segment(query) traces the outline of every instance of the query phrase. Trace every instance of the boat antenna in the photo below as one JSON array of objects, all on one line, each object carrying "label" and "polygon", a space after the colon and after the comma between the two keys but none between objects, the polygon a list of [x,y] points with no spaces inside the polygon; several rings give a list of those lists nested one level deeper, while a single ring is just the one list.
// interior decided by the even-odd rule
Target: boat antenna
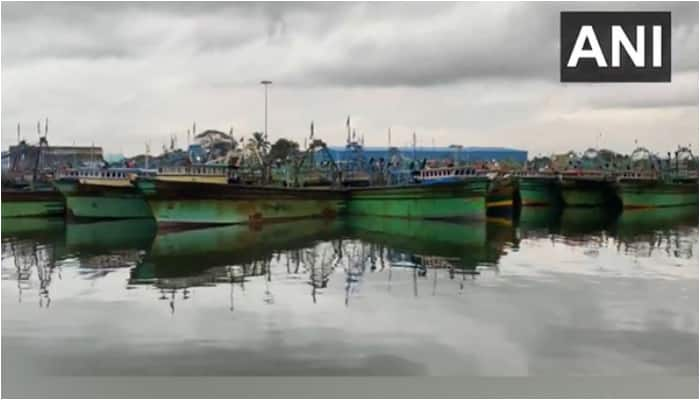
[{"label": "boat antenna", "polygon": [[196,122],[193,122],[192,133],[193,139],[196,135]]},{"label": "boat antenna", "polygon": [[18,121],[17,126],[17,140],[18,144],[19,144],[21,140],[20,137],[20,124]]},{"label": "boat antenna", "polygon": [[40,120],[38,120],[37,123],[37,133],[39,138],[41,138],[41,131]]},{"label": "boat antenna", "polygon": [[190,136],[191,132],[190,129],[187,129],[187,144],[189,148],[190,142]]},{"label": "boat antenna", "polygon": [[48,117],[46,117],[44,129],[44,137],[46,140],[48,133]]},{"label": "boat antenna", "polygon": [[314,123],[315,122],[311,121],[310,128],[310,137],[309,137],[312,142],[313,142],[314,136]]},{"label": "boat antenna", "polygon": [[348,115],[346,122],[347,134],[347,138],[346,143],[349,144],[351,140],[351,135],[350,120],[350,116]]}]

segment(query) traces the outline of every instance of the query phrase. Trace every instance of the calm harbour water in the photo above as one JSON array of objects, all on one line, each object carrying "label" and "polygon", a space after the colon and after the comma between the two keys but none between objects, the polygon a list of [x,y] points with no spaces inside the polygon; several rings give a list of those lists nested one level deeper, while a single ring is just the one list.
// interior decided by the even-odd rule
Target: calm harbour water
[{"label": "calm harbour water", "polygon": [[2,219],[2,354],[3,380],[15,377],[67,376],[402,375],[524,376],[583,375],[698,375],[698,207],[613,214],[592,210],[524,210],[518,221],[499,218],[480,223],[458,223],[359,218],[330,221],[313,220],[253,227],[231,226],[159,233],[151,221],[64,223],[62,219]]}]

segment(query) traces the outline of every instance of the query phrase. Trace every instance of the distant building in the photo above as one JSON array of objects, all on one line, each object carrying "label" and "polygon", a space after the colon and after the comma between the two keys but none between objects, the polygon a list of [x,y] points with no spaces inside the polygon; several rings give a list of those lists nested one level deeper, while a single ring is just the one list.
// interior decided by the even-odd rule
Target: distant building
[{"label": "distant building", "polygon": [[[404,156],[408,158],[435,160],[453,159],[465,162],[486,161],[496,160],[497,161],[508,161],[520,163],[526,162],[528,155],[527,151],[500,147],[466,147],[460,148],[456,146],[444,147],[427,147],[424,146],[415,148],[415,155],[413,147],[398,147],[399,152]],[[389,147],[364,147],[363,151],[366,158],[387,158]],[[335,160],[343,160],[349,151],[344,147],[336,146],[332,146],[328,148]]]}]

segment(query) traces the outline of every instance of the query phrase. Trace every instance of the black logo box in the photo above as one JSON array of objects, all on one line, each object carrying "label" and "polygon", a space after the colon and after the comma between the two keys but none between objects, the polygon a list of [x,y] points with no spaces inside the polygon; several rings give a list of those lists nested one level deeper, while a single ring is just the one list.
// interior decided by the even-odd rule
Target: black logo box
[{"label": "black logo box", "polygon": [[[671,12],[561,12],[560,29],[560,82],[671,82]],[[620,67],[611,67],[611,29],[613,25],[620,25],[631,42],[636,47],[636,25],[645,25],[645,67],[636,67],[625,50],[621,49]],[[567,68],[567,63],[576,42],[580,29],[584,25],[591,25],[595,33],[607,63],[608,67],[598,67],[594,58],[581,58],[576,67]],[[660,25],[662,29],[661,40],[662,62],[661,67],[652,67],[652,53],[653,49],[652,30],[653,25]],[[591,49],[590,45],[586,42],[585,49]]]}]

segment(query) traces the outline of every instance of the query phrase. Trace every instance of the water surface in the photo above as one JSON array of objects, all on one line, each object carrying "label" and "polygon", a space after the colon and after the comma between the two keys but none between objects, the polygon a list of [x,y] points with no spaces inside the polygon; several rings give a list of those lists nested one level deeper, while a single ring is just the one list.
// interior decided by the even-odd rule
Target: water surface
[{"label": "water surface", "polygon": [[2,219],[2,347],[3,379],[49,376],[94,376],[409,375],[457,376],[656,375],[698,376],[698,216],[696,207],[612,214],[593,209],[572,210],[526,209],[515,220],[499,218],[480,223],[455,223],[373,218],[301,221],[255,227],[231,226],[159,233],[153,222],[139,220],[78,223],[49,219]]}]

